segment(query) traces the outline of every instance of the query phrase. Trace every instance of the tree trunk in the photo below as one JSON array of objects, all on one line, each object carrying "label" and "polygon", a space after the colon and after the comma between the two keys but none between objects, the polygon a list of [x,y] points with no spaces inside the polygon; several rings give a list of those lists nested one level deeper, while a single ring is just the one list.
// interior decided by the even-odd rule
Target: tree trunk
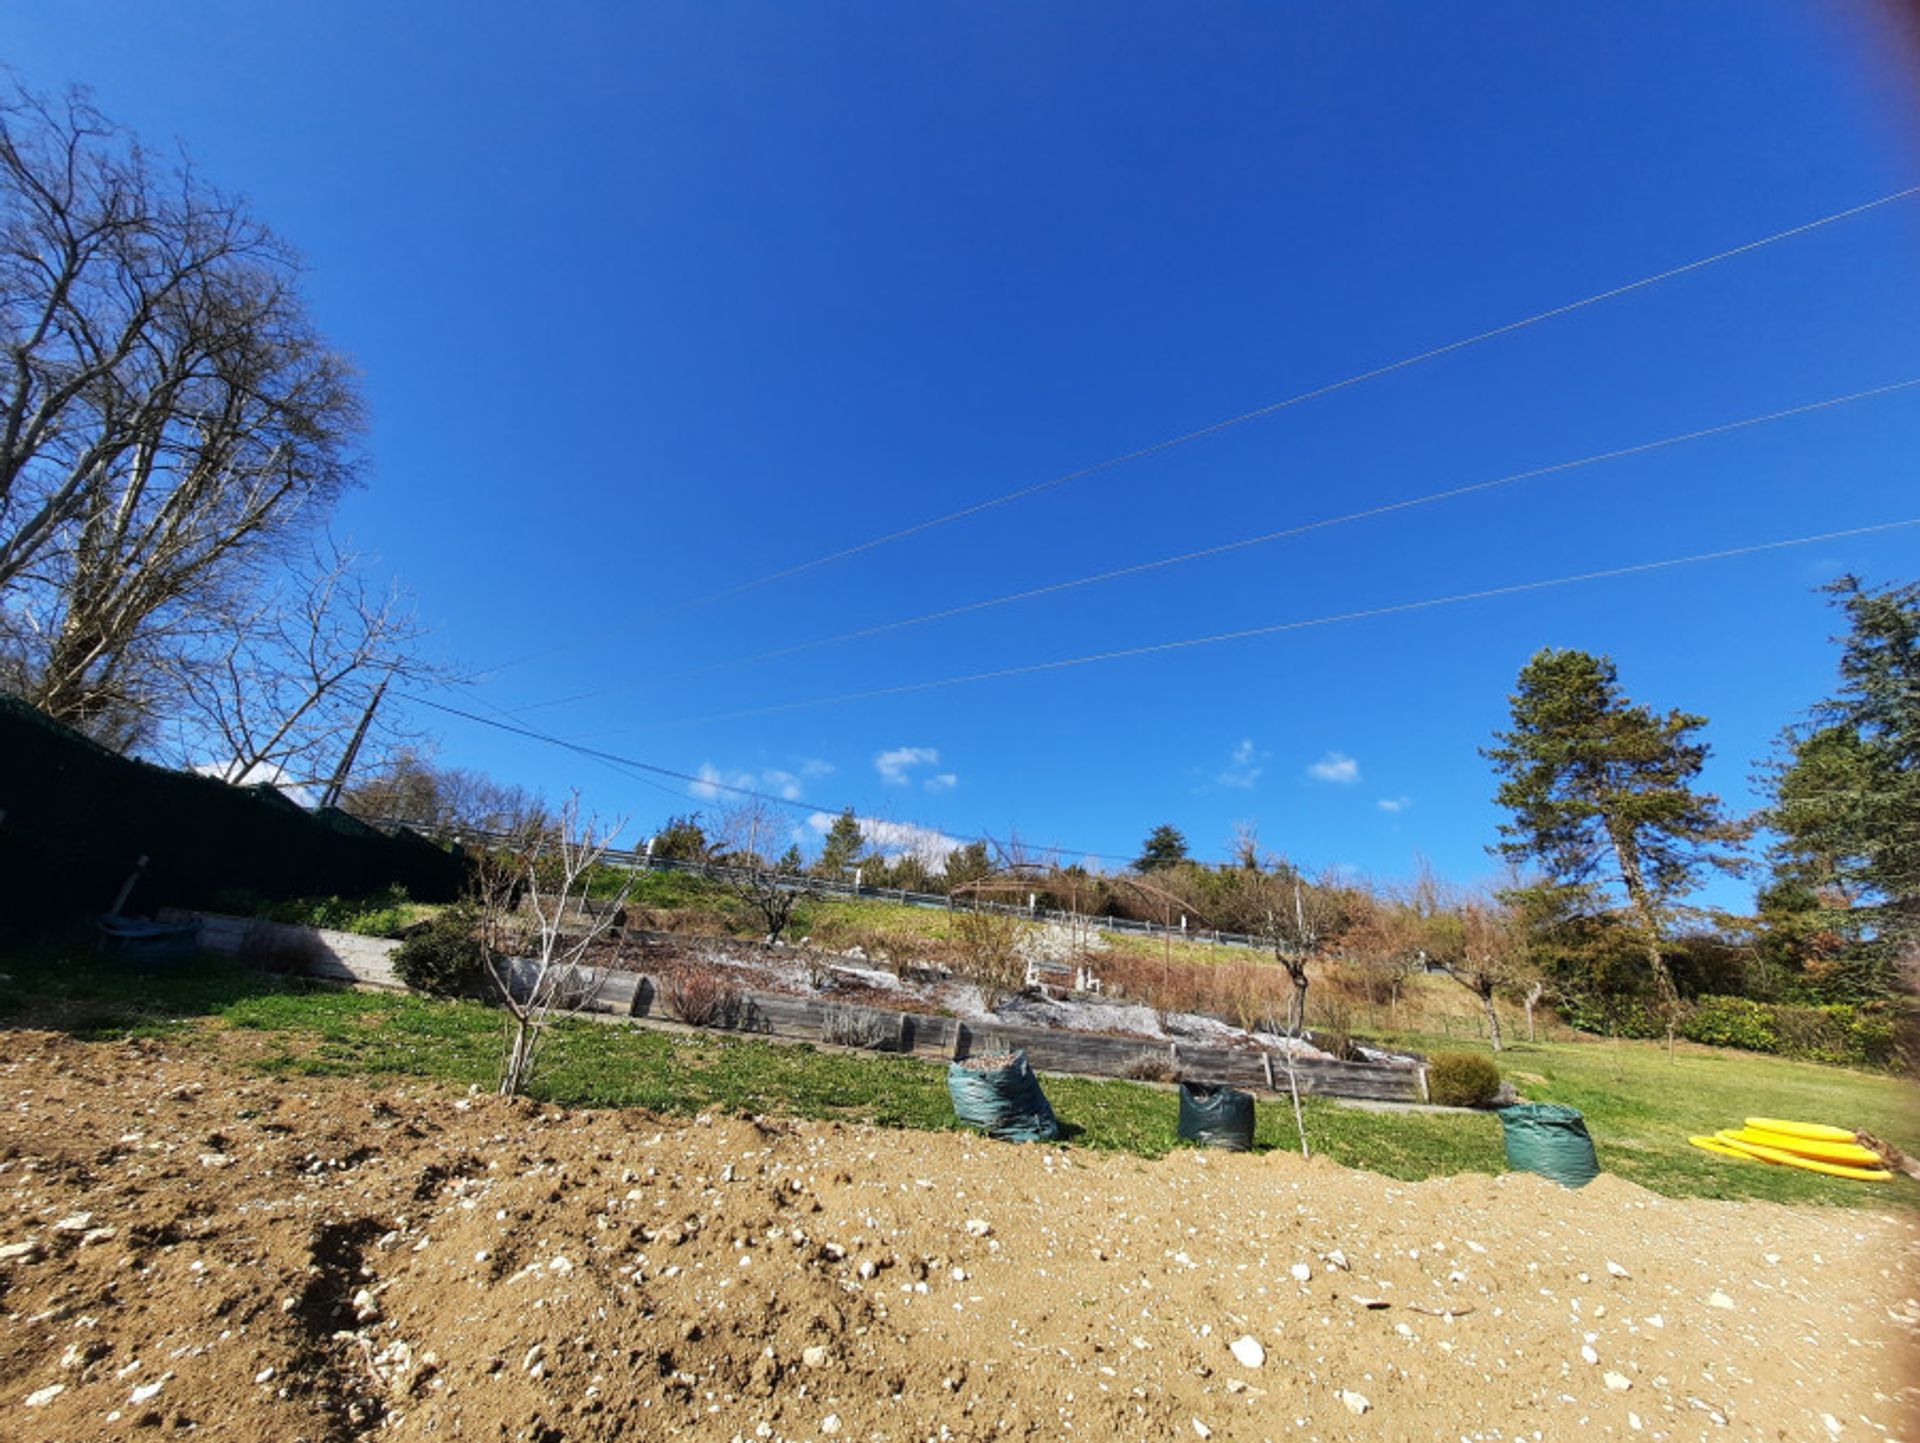
[{"label": "tree trunk", "polygon": [[1480,989],[1480,994],[1487,1017],[1489,1037],[1492,1050],[1497,1053],[1503,1049],[1502,1037],[1493,989],[1488,986]]},{"label": "tree trunk", "polygon": [[1669,1019],[1677,1009],[1679,999],[1677,989],[1660,949],[1661,933],[1659,914],[1645,880],[1636,848],[1630,837],[1624,837],[1610,826],[1609,831],[1622,871],[1622,877],[1630,902],[1638,916],[1642,928],[1647,956],[1662,1011]]},{"label": "tree trunk", "polygon": [[1536,1041],[1535,1028],[1535,1008],[1544,991],[1543,985],[1536,981],[1530,988],[1524,999],[1524,1003],[1528,1034],[1528,1040],[1530,1044]]},{"label": "tree trunk", "polygon": [[514,1030],[503,1069],[499,1090],[500,1096],[516,1096],[522,1089],[531,1065],[535,1036],[535,1030],[527,1018],[515,1016],[513,1023]]}]

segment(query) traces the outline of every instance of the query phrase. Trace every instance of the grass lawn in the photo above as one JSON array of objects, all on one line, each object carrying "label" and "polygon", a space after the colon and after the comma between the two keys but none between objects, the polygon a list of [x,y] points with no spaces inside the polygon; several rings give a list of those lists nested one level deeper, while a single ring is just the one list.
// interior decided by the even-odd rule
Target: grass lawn
[{"label": "grass lawn", "polygon": [[[142,968],[74,947],[14,951],[0,959],[0,1026],[56,1028],[92,1040],[151,1034],[241,1066],[276,1075],[418,1076],[457,1084],[493,1084],[502,1036],[500,1014],[478,1004],[436,1002],[408,995],[350,991],[266,974],[215,957]],[[1604,1168],[1667,1195],[1920,1207],[1920,1183],[1860,1184],[1715,1156],[1687,1146],[1687,1135],[1735,1125],[1748,1114],[1830,1121],[1868,1129],[1920,1154],[1920,1115],[1911,1084],[1886,1076],[1685,1046],[1674,1062],[1654,1043],[1522,1043],[1501,1055],[1502,1068],[1530,1098],[1570,1103],[1586,1113]],[[557,1028],[531,1090],[538,1098],[581,1106],[637,1106],[675,1114],[711,1108],[928,1129],[955,1125],[940,1064],[739,1039],[687,1036],[583,1022]],[[1345,1164],[1408,1180],[1467,1171],[1503,1170],[1499,1120],[1486,1114],[1370,1111],[1309,1099],[1305,1122],[1313,1150]],[[1048,1077],[1045,1088],[1075,1145],[1153,1157],[1175,1148],[1176,1100],[1171,1091],[1127,1082]],[[1258,1106],[1258,1147],[1293,1149],[1299,1144],[1289,1105],[1263,1100]],[[1408,1040],[1438,1048],[1447,1038]]]}]

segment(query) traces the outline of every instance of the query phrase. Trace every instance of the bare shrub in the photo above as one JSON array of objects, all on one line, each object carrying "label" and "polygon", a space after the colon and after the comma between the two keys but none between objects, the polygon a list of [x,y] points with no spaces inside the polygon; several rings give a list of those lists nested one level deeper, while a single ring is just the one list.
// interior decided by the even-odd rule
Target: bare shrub
[{"label": "bare shrub", "polygon": [[1169,1053],[1150,1050],[1143,1050],[1128,1059],[1121,1067],[1118,1075],[1122,1078],[1139,1081],[1174,1082],[1178,1080],[1179,1070]]},{"label": "bare shrub", "polygon": [[970,911],[957,914],[953,926],[953,937],[961,952],[959,971],[978,986],[987,1010],[996,1010],[1005,999],[1018,992],[1025,983],[1026,964],[1020,943],[1026,928],[1018,919],[998,912]]},{"label": "bare shrub", "polygon": [[822,1040],[830,1044],[865,1049],[878,1049],[892,1041],[895,1033],[888,1019],[874,1012],[858,1009],[834,1007],[828,1009],[823,1020]]},{"label": "bare shrub", "polygon": [[696,964],[680,967],[662,981],[661,998],[668,1011],[680,1021],[691,1027],[737,1027],[744,1010],[744,999],[741,990],[730,976],[712,967]]},{"label": "bare shrub", "polygon": [[1353,1040],[1353,1008],[1344,999],[1323,994],[1315,1019],[1309,1029],[1313,1045],[1341,1060],[1352,1060],[1357,1056]]}]

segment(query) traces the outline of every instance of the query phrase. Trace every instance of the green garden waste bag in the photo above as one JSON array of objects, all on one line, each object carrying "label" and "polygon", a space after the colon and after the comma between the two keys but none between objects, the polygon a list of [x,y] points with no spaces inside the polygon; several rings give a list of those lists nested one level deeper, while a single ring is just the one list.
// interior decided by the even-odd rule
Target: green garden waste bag
[{"label": "green garden waste bag", "polygon": [[1180,1088],[1178,1135],[1181,1139],[1224,1150],[1247,1151],[1252,1149],[1255,1124],[1254,1100],[1250,1094],[1230,1087],[1182,1082]]},{"label": "green garden waste bag", "polygon": [[959,1120],[996,1138],[1012,1141],[1051,1141],[1061,1136],[1058,1122],[1023,1051],[1014,1053],[1003,1062],[998,1059],[974,1059],[950,1064],[948,1078],[950,1095]]},{"label": "green garden waste bag", "polygon": [[1580,1112],[1572,1107],[1550,1103],[1519,1103],[1498,1110],[1503,1127],[1506,1155],[1510,1168],[1541,1174],[1571,1188],[1589,1184],[1600,1171],[1593,1143]]}]

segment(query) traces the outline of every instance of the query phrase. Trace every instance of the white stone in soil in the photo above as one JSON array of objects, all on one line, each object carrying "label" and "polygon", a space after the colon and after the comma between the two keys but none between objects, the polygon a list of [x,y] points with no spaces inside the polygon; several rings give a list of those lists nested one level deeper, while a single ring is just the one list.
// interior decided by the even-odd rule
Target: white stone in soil
[{"label": "white stone in soil", "polygon": [[1371,1405],[1370,1401],[1366,1396],[1355,1391],[1342,1389],[1336,1396],[1347,1410],[1357,1416],[1362,1415],[1370,1409]]},{"label": "white stone in soil", "polygon": [[1247,1368],[1256,1369],[1264,1365],[1266,1354],[1263,1345],[1255,1338],[1250,1335],[1243,1335],[1230,1343],[1230,1350],[1237,1361]]}]

